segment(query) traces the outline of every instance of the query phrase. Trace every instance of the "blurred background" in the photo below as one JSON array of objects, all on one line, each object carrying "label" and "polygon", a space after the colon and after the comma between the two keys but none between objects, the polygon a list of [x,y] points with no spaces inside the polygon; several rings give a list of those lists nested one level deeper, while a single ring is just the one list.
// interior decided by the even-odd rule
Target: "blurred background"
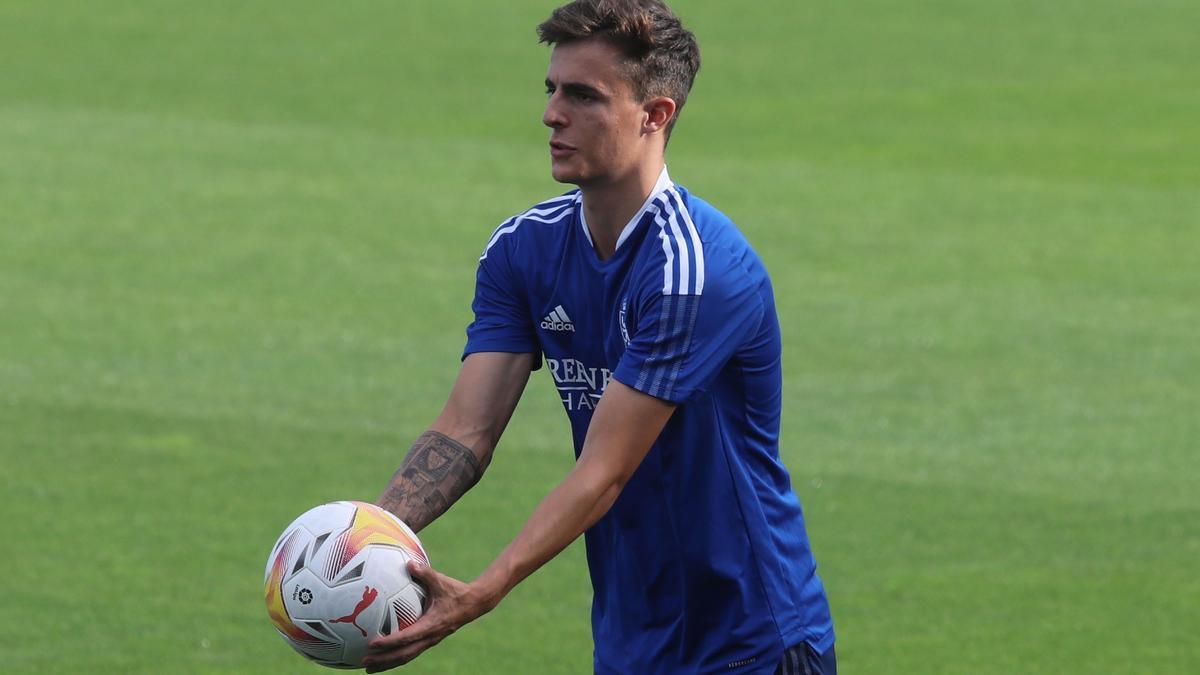
[{"label": "blurred background", "polygon": [[[701,41],[704,64],[667,156],[673,178],[731,215],[761,254],[774,278],[785,339],[784,448],[834,610],[843,673],[1200,673],[1200,339],[1200,5],[1191,0],[850,0],[843,2],[676,0],[672,5]],[[375,498],[413,440],[438,412],[457,369],[479,252],[499,221],[565,188],[550,180],[542,114],[547,53],[533,33],[557,2],[57,1],[3,0],[0,4],[0,335],[1,670],[8,672],[285,672],[311,669],[276,636],[261,601],[262,568],[275,537],[297,514],[322,501]],[[547,375],[537,372],[484,482],[422,536],[434,565],[459,578],[475,577],[573,463],[567,423]],[[587,673],[591,667],[590,588],[578,543],[516,590],[497,610],[444,642],[404,672]]]}]

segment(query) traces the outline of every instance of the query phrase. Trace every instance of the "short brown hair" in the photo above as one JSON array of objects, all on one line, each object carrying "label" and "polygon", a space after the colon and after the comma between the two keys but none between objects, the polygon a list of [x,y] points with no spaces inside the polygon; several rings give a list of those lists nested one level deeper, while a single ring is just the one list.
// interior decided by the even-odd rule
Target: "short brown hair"
[{"label": "short brown hair", "polygon": [[669,122],[666,131],[668,137],[684,105],[700,66],[700,51],[694,35],[683,27],[682,23],[667,5],[659,0],[575,0],[556,9],[549,18],[537,27],[540,42],[551,45],[567,43],[590,39],[601,39],[617,47],[626,59],[626,75],[632,86],[635,97],[640,103],[658,96],[668,96],[676,102],[676,116]]}]

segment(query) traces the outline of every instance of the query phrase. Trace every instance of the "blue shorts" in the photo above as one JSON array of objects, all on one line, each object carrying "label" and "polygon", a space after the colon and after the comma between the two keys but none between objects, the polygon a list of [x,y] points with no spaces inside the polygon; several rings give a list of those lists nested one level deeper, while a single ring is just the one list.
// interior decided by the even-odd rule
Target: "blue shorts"
[{"label": "blue shorts", "polygon": [[802,643],[785,651],[775,675],[836,675],[837,669],[835,651],[832,645],[823,653],[818,653],[806,643]]}]

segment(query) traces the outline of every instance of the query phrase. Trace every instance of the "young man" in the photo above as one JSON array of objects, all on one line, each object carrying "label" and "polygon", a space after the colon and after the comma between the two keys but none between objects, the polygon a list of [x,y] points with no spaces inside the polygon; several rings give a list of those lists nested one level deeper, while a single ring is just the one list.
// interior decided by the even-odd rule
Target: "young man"
[{"label": "young man", "polygon": [[467,584],[415,565],[410,571],[431,593],[427,613],[410,628],[375,641],[366,664],[370,673],[405,663],[497,604],[512,588],[584,533],[593,587],[594,669],[601,673],[835,673],[832,621],[806,536],[801,510],[777,451],[781,403],[780,338],[771,285],[757,256],[727,217],[672,182],[663,163],[667,141],[700,64],[695,38],[659,0],[577,0],[556,10],[539,28],[541,41],[554,46],[546,79],[548,101],[543,122],[550,130],[552,177],[579,187],[506,221],[492,234],[479,261],[473,321],[459,375],[442,414],[412,448],[379,502],[419,531],[479,480],[530,376],[545,360],[572,424],[577,465],[543,501],[514,540],[476,580]]}]

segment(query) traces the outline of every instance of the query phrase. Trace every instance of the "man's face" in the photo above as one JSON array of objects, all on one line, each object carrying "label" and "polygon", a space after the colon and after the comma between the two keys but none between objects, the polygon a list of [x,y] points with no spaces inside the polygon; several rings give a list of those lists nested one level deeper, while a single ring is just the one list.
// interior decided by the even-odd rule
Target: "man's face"
[{"label": "man's face", "polygon": [[652,140],[641,132],[646,116],[643,106],[635,100],[631,86],[620,70],[620,53],[616,48],[601,40],[586,40],[557,45],[553,50],[546,80],[548,100],[542,123],[551,128],[550,145],[554,180],[582,186],[600,185],[624,178],[647,157]]}]

